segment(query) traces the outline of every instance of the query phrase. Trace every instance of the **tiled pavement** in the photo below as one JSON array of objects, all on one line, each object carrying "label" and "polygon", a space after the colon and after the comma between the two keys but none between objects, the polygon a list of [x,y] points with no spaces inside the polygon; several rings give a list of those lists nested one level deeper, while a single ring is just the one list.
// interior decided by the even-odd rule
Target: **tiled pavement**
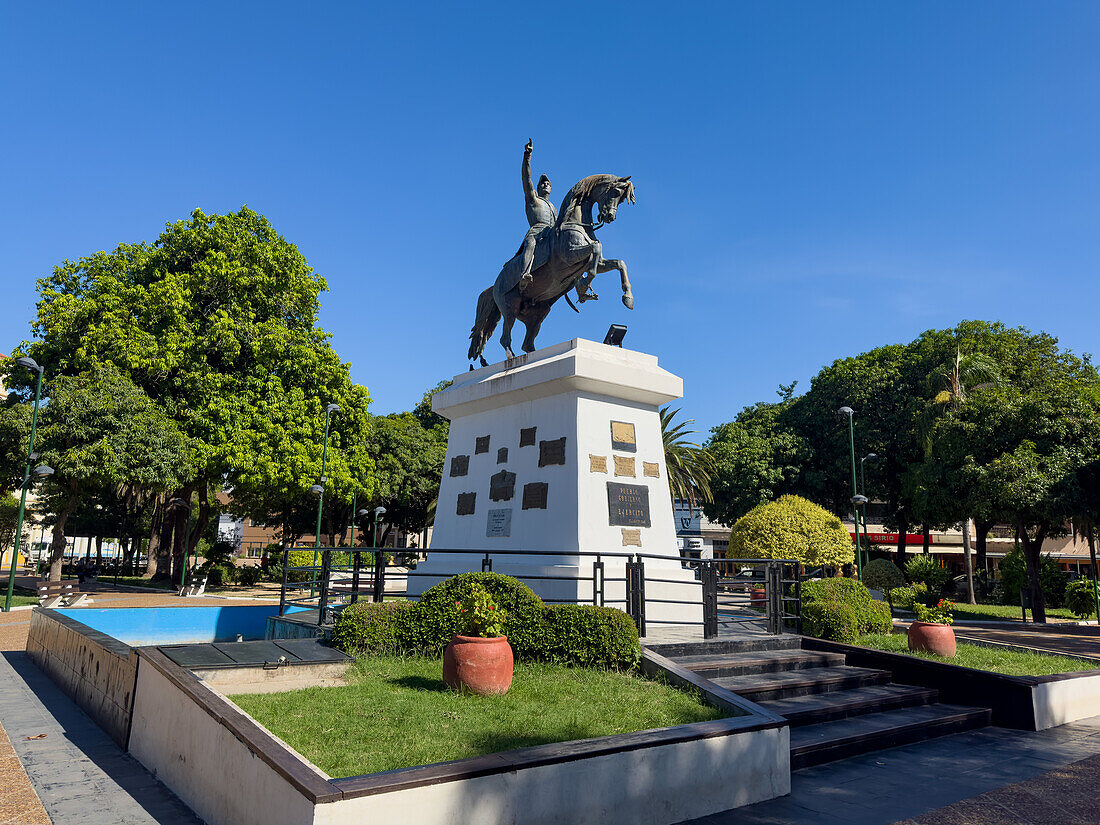
[{"label": "tiled pavement", "polygon": [[36,793],[4,731],[0,727],[0,821],[6,825],[50,825],[50,821]]},{"label": "tiled pavement", "polygon": [[[1032,800],[1037,792],[1066,782],[1069,776],[1089,777],[1088,787],[1095,791],[1100,761],[1088,758],[1100,755],[1100,716],[1041,732],[1024,732],[998,728],[987,728],[856,757],[794,772],[791,795],[692,821],[692,825],[889,825],[903,821],[908,825],[1032,825],[1074,825],[1100,822],[1100,818],[998,819],[998,808],[1013,807],[1013,799]],[[1035,815],[1040,811],[1033,806],[1019,809],[1022,817]],[[946,811],[937,811],[966,800],[968,804]],[[1008,786],[1031,780],[1022,790]],[[1051,812],[1060,800],[1052,799]],[[990,796],[971,799],[993,791]]]}]

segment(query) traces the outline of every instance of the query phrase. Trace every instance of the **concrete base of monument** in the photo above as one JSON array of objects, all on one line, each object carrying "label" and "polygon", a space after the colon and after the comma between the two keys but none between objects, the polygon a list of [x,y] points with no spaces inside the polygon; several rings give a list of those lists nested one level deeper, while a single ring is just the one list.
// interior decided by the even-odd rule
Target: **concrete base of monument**
[{"label": "concrete base of monument", "polygon": [[[596,558],[528,561],[522,557],[492,556],[492,572],[514,577],[526,584],[547,604],[567,603],[596,604],[627,610],[626,561],[621,558],[601,558],[599,568],[594,563]],[[645,621],[655,626],[702,624],[701,585],[694,572],[683,568],[678,561],[645,559]],[[433,558],[430,550],[429,557],[410,574],[407,595],[416,599],[430,587],[461,572],[481,571],[484,555],[466,554],[438,554]]]},{"label": "concrete base of monument", "polygon": [[[701,588],[679,562],[659,412],[660,407],[682,396],[683,380],[660,367],[655,356],[576,338],[454,377],[452,385],[433,396],[432,410],[452,421],[431,546],[449,551],[432,555],[410,580],[410,595],[421,594],[430,580],[423,573],[447,574],[482,569],[486,552],[492,556],[492,570],[527,575],[527,583],[546,600],[592,602],[594,553],[605,563],[602,604],[625,607],[625,556],[645,553],[647,620],[701,622]],[[545,552],[545,556],[507,555],[532,551]],[[565,582],[557,578],[577,567]]]}]

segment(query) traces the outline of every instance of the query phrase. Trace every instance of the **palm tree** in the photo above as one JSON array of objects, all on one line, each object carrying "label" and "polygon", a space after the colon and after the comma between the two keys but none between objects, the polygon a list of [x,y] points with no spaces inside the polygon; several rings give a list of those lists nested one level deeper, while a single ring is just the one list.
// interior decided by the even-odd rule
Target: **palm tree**
[{"label": "palm tree", "polygon": [[715,468],[714,460],[708,451],[686,438],[695,432],[687,428],[694,420],[673,422],[680,410],[672,410],[667,406],[660,410],[660,417],[667,475],[672,499],[688,503],[691,508],[695,507],[697,500],[713,502],[710,484]]},{"label": "palm tree", "polygon": [[[955,358],[934,371],[930,377],[931,382],[941,387],[932,400],[934,405],[930,411],[932,421],[948,411],[956,411],[964,404],[970,391],[996,386],[1001,383],[1000,367],[995,360],[981,353],[961,354],[961,347],[957,347]],[[970,535],[970,517],[965,517],[962,522],[963,544],[969,604],[975,603]],[[926,453],[931,453],[930,426],[926,429]]]}]

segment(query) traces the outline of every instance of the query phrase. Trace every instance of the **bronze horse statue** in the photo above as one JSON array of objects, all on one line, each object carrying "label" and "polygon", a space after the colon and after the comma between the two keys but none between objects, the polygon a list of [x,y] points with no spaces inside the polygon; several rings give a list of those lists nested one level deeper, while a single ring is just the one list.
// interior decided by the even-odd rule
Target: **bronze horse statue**
[{"label": "bronze horse statue", "polygon": [[[509,358],[515,357],[511,347],[511,330],[516,320],[522,321],[527,329],[521,350],[529,353],[535,350],[534,342],[542,323],[555,302],[563,296],[575,308],[566,293],[574,287],[582,296],[596,274],[616,270],[620,272],[624,306],[633,310],[633,297],[624,260],[603,258],[601,245],[594,231],[615,220],[617,208],[624,201],[635,202],[634,187],[629,178],[606,174],[597,174],[582,179],[567,194],[556,223],[543,230],[537,239],[530,283],[524,289],[520,281],[522,264],[519,253],[505,264],[493,285],[482,292],[478,299],[476,317],[470,336],[469,359],[479,358],[483,367],[487,364],[483,355],[485,344],[503,317],[503,328],[500,342]],[[598,222],[592,222],[592,211],[598,208]]]}]

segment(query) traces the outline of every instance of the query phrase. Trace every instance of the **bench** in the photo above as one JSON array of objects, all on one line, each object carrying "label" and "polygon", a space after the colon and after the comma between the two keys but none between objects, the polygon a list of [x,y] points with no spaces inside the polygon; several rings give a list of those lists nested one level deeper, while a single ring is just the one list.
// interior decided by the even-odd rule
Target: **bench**
[{"label": "bench", "polygon": [[184,586],[178,590],[178,595],[182,597],[195,597],[202,596],[204,592],[208,577],[206,573],[200,574],[195,571],[190,571],[186,577]]},{"label": "bench", "polygon": [[72,581],[47,581],[37,584],[37,590],[40,606],[45,608],[64,607],[73,607],[83,604],[90,604],[91,600],[87,593],[82,592],[75,587]]}]

